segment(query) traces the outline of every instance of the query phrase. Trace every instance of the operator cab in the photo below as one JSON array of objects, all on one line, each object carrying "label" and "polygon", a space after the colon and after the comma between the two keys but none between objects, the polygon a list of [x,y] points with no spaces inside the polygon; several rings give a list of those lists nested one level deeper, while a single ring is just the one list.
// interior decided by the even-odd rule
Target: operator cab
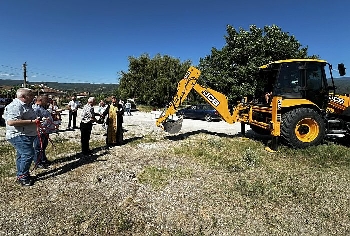
[{"label": "operator cab", "polygon": [[306,99],[311,101],[321,108],[325,108],[328,100],[328,86],[324,66],[328,63],[324,60],[306,59],[292,59],[290,60],[283,60],[274,62],[260,67],[260,81],[267,81],[264,85],[264,93],[268,92],[273,94],[273,96],[280,96],[286,99]]}]

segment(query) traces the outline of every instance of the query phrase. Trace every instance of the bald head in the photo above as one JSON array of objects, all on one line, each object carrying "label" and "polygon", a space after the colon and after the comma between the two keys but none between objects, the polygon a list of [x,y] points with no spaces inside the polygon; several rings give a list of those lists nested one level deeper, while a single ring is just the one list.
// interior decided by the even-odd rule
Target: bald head
[{"label": "bald head", "polygon": [[27,104],[29,104],[33,101],[34,97],[34,94],[32,90],[28,88],[19,88],[16,93],[16,95],[17,99],[18,99]]},{"label": "bald head", "polygon": [[93,104],[95,104],[95,99],[96,101],[95,97],[89,97],[88,99],[88,103]]},{"label": "bald head", "polygon": [[19,88],[16,93],[17,98],[22,98],[26,96],[30,96],[34,97],[34,94],[32,90],[28,88]]}]

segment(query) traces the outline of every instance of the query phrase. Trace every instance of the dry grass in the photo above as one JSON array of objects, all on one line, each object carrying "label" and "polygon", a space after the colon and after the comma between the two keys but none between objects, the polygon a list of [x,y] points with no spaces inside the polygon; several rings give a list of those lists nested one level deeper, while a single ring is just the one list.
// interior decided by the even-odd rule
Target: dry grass
[{"label": "dry grass", "polygon": [[49,147],[48,156],[54,163],[50,170],[36,172],[38,179],[34,186],[28,188],[20,187],[15,182],[14,151],[6,141],[1,141],[1,156],[0,235],[272,235],[350,235],[350,157],[349,148],[331,143],[304,150],[293,150],[283,147],[276,153],[267,153],[260,141],[243,139],[238,136],[228,137],[203,131],[187,135],[166,136],[161,132],[155,132],[144,127],[126,124],[125,145],[106,150],[102,148],[104,142],[103,129],[95,129],[91,143],[96,155],[83,159],[79,157],[79,134],[72,132],[64,132],[58,135],[51,135],[57,148]]}]

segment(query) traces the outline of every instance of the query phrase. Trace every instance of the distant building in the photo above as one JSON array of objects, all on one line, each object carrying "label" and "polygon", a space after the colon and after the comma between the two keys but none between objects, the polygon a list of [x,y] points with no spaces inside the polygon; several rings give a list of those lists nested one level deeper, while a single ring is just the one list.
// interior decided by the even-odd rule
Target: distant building
[{"label": "distant building", "polygon": [[83,93],[76,94],[76,98],[78,99],[88,97],[90,96],[90,92],[81,92]]},{"label": "distant building", "polygon": [[62,91],[52,88],[49,87],[43,84],[37,85],[39,84],[34,84],[36,85],[31,85],[30,87],[34,92],[34,93],[38,95],[40,94],[44,94],[48,95],[50,99],[55,100],[56,100],[59,105],[61,101],[61,100],[67,96],[67,92]]}]

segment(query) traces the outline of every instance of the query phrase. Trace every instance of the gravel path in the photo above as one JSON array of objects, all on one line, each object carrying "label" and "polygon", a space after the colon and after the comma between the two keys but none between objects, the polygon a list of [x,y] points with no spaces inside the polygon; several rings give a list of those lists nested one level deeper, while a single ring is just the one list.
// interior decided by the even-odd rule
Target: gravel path
[{"label": "gravel path", "polygon": [[[132,116],[124,116],[124,129],[133,133],[134,134],[143,135],[151,133],[156,134],[162,136],[168,136],[169,134],[165,132],[159,127],[155,125],[156,120],[154,115],[149,112],[143,112],[135,111],[137,112],[132,112]],[[208,122],[201,120],[184,119],[180,132],[176,135],[205,130],[209,132],[218,133],[218,134],[235,135],[240,132],[240,123],[233,124],[229,124],[224,121],[220,121]],[[67,128],[68,124],[68,110],[62,112],[62,123],[59,130],[63,131]],[[93,126],[92,138],[97,138],[94,136],[102,136],[99,134],[104,132],[102,125],[97,124]],[[80,130],[74,130],[76,131],[65,132],[65,137],[74,137],[78,138],[80,134]],[[0,128],[0,141],[5,139],[5,128]],[[80,122],[80,117],[82,109],[78,109],[77,126]],[[249,129],[248,125],[245,129]]]},{"label": "gravel path", "polygon": [[[156,126],[156,119],[153,113],[147,112],[143,112],[135,111],[137,112],[132,112],[132,116],[124,115],[124,122],[123,127],[127,132],[124,134],[126,138],[129,136],[128,133],[134,135],[144,135],[151,134],[159,136],[171,136],[171,134],[167,133],[160,128]],[[184,119],[180,132],[173,135],[179,135],[189,133],[202,131],[215,133],[225,135],[235,135],[239,133],[241,128],[239,123],[233,124],[229,124],[224,121],[219,121],[207,122],[203,120]],[[93,126],[92,138],[101,138],[101,133],[105,132],[102,125],[98,124]],[[68,125],[68,111],[63,111],[62,116],[62,125],[60,126],[60,130],[65,130]],[[79,130],[74,130],[76,131],[65,132],[66,137],[78,137],[80,134]],[[78,109],[77,125],[79,125],[80,119],[81,109]],[[248,130],[250,126],[246,126],[246,130]],[[175,116],[174,119],[178,119]]]}]

